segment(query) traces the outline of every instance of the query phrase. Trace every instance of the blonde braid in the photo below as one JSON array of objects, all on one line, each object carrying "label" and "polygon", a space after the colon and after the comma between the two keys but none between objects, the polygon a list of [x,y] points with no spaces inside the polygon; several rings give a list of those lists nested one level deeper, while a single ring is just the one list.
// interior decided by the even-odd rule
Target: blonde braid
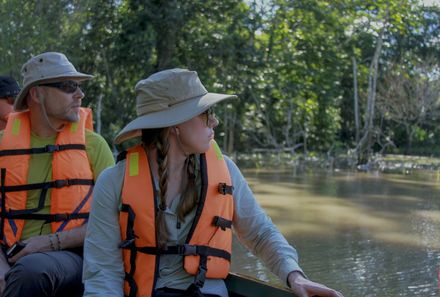
[{"label": "blonde braid", "polygon": [[183,222],[186,215],[190,213],[197,203],[198,201],[198,197],[196,189],[196,169],[195,165],[196,159],[194,154],[187,157],[186,164],[186,181],[184,178],[182,181],[182,188],[184,189],[182,195],[179,205],[178,216],[179,220]]},{"label": "blonde braid", "polygon": [[169,144],[168,140],[169,132],[169,128],[164,128],[160,133],[157,138],[156,144],[157,150],[158,173],[159,175],[159,207],[157,219],[156,224],[156,233],[158,241],[159,248],[166,248],[168,238],[169,234],[166,224],[165,218],[166,200],[167,189],[168,175],[168,156]]},{"label": "blonde braid", "polygon": [[[159,180],[159,204],[158,213],[156,221],[156,234],[158,241],[159,248],[166,248],[169,235],[165,220],[166,199],[168,175],[168,157],[169,144],[168,140],[170,128],[159,128],[157,129],[146,129],[142,130],[142,141],[145,148],[147,150],[155,146],[157,150],[157,156]],[[194,153],[186,158],[186,175],[182,179],[181,189],[183,190],[178,209],[178,219],[183,222],[186,215],[191,212],[198,202],[198,193],[196,189],[196,158]]]}]

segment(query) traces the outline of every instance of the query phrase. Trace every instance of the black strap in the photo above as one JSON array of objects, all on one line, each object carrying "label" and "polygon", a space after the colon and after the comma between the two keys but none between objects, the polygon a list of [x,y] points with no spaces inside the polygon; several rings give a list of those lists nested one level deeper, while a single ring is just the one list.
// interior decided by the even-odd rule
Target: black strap
[{"label": "black strap", "polygon": [[130,288],[128,297],[136,297],[138,289],[134,276],[136,269],[136,261],[137,249],[134,243],[136,236],[134,232],[134,226],[135,214],[133,210],[129,204],[122,204],[120,208],[120,212],[127,212],[128,214],[126,233],[126,239],[119,244],[119,248],[128,249],[130,250],[130,271],[125,273],[125,279],[128,283]]},{"label": "black strap", "polygon": [[0,153],[0,157],[3,156],[22,155],[35,154],[50,153],[67,150],[86,150],[86,148],[84,144],[66,144],[64,145],[47,145],[44,147],[35,148],[23,149],[15,149],[1,150]]},{"label": "black strap", "polygon": [[65,221],[77,219],[86,219],[89,217],[89,213],[79,213],[73,214],[67,213],[61,214],[44,214],[26,213],[26,209],[22,211],[15,211],[1,212],[0,216],[3,219],[7,219],[34,220],[42,220],[48,223]]},{"label": "black strap", "polygon": [[[6,169],[1,167],[1,193],[2,197],[1,202],[1,210],[0,214],[1,220],[1,230],[0,234],[1,238],[4,238],[4,231],[5,219],[39,220],[45,221],[45,223],[58,222],[80,219],[88,219],[90,213],[71,213],[49,214],[37,214],[37,212],[43,208],[47,190],[51,188],[60,188],[75,185],[83,185],[94,186],[94,179],[75,179],[57,180],[48,182],[10,186],[5,186]],[[33,209],[11,210],[6,210],[5,202],[6,198],[6,192],[10,192],[34,190],[37,190],[41,188],[39,203],[38,207]]]},{"label": "black strap", "polygon": [[[204,297],[205,295],[201,292],[201,288],[200,288],[194,283],[192,283],[185,291],[186,295],[184,296],[199,297]],[[216,294],[215,296],[217,296]]]},{"label": "black strap", "polygon": [[121,152],[117,155],[116,159],[116,163],[117,163],[125,159],[126,159],[127,153],[128,153],[126,150]]},{"label": "black strap", "polygon": [[196,275],[193,282],[194,286],[198,288],[202,288],[204,285],[206,279],[207,265],[207,256],[200,256],[199,267],[198,273]]},{"label": "black strap", "polygon": [[[6,172],[6,168],[1,168],[1,174],[0,178],[1,186],[1,208],[0,213],[2,213],[6,211],[6,197],[5,186]],[[5,219],[2,215],[1,219],[0,232],[0,239],[3,240],[4,236],[4,229],[5,223]]]},{"label": "black strap", "polygon": [[[157,255],[172,254],[185,256],[190,255],[197,255],[206,257],[213,256],[223,258],[230,261],[231,257],[231,254],[225,250],[214,248],[208,246],[196,245],[192,245],[186,244],[184,245],[168,246],[166,250],[155,247],[135,247],[137,251],[142,253],[149,254]],[[124,247],[127,248],[133,248],[131,247]]]},{"label": "black strap", "polygon": [[136,282],[133,276],[134,275],[128,274],[130,273],[125,273],[125,281],[127,281],[129,285],[130,289],[129,294],[123,296],[132,297],[136,297],[138,289]]},{"label": "black strap", "polygon": [[30,184],[26,184],[13,186],[5,186],[3,187],[5,192],[10,192],[25,191],[43,189],[56,188],[60,188],[68,186],[77,185],[94,185],[94,180],[92,179],[66,179],[64,180],[58,180],[47,182]]},{"label": "black strap", "polygon": [[126,239],[119,244],[119,248],[128,249],[132,249],[134,246],[134,242],[136,237],[137,237],[134,233],[134,226],[135,214],[133,210],[130,205],[126,204],[121,204],[120,211],[123,212],[127,212],[128,214],[127,226],[126,231]]},{"label": "black strap", "polygon": [[218,192],[223,195],[229,194],[230,196],[231,194],[232,196],[234,187],[226,184],[227,183],[219,183],[218,188]]},{"label": "black strap", "polygon": [[223,258],[230,261],[231,257],[230,253],[224,250],[213,248],[208,246],[194,245],[189,245],[189,244],[173,246],[168,246],[166,250],[155,247],[135,247],[134,244],[129,247],[131,250],[135,249],[139,252],[149,254],[159,255],[166,254],[175,254],[184,256],[189,255],[196,255],[200,256],[198,273],[195,276],[193,284],[187,289],[191,296],[199,296],[200,289],[204,286],[207,270],[207,262],[208,256],[213,256]]},{"label": "black strap", "polygon": [[230,229],[232,226],[232,221],[230,220],[228,220],[218,216],[215,216],[213,221],[213,225],[219,227],[224,231],[228,228]]}]

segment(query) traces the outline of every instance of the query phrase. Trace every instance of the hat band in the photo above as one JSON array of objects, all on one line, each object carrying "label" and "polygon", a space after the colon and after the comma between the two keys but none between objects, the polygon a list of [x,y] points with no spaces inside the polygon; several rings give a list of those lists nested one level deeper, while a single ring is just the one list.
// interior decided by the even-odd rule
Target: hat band
[{"label": "hat band", "polygon": [[201,97],[209,93],[207,92],[205,92],[205,93],[188,98],[181,100],[177,102],[169,103],[168,106],[169,107],[175,106],[188,101],[191,100]]}]

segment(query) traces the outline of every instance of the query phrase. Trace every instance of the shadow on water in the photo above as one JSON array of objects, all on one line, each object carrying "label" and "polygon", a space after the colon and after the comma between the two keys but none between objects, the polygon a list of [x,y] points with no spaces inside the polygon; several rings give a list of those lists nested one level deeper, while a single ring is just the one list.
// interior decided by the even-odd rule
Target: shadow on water
[{"label": "shadow on water", "polygon": [[[347,296],[375,296],[379,297],[398,296],[438,296],[437,273],[440,256],[438,252],[440,248],[440,201],[438,195],[440,184],[435,173],[423,173],[409,176],[401,175],[342,172],[331,173],[325,172],[312,172],[298,175],[286,170],[275,171],[245,170],[244,173],[259,202],[286,237],[299,251],[301,265],[309,277],[341,290]],[[237,244],[233,244],[238,253],[233,259],[233,269],[252,274],[264,279],[276,282],[276,277],[267,272],[261,263]]]}]

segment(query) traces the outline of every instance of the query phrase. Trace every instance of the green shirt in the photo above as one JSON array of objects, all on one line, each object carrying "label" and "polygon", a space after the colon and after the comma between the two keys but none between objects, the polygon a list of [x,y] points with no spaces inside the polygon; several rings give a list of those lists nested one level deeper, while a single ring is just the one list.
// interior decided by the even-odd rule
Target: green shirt
[{"label": "green shirt", "polygon": [[[86,151],[94,177],[95,182],[100,173],[106,168],[114,165],[114,158],[105,140],[98,134],[86,129],[85,135],[86,147]],[[52,180],[52,154],[37,154],[31,155],[27,182],[31,184],[36,183],[46,182]],[[41,221],[35,220],[27,220],[24,226],[21,238],[23,240],[36,235],[51,233],[51,224],[45,224]],[[55,144],[56,136],[48,137],[41,137],[31,133],[31,147],[42,147]],[[26,207],[28,209],[35,208],[38,206],[41,190],[33,190],[28,192]],[[46,195],[44,208],[36,213],[50,213],[50,188]],[[0,142],[3,135],[1,132],[0,137]]]}]

